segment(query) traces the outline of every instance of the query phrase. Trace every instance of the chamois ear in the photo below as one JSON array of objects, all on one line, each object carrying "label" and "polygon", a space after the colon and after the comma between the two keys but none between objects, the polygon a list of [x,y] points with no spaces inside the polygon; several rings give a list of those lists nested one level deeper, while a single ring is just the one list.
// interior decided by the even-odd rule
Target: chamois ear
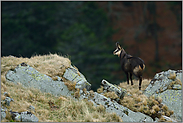
[{"label": "chamois ear", "polygon": [[120,45],[119,46],[119,42],[116,42],[116,47],[120,49],[122,49]]}]

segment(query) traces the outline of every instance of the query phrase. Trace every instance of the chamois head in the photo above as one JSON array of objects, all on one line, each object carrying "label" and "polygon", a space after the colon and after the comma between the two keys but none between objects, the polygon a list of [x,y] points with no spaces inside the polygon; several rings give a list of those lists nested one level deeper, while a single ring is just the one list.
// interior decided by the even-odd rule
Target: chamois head
[{"label": "chamois head", "polygon": [[122,46],[119,45],[119,42],[116,42],[116,48],[113,53],[114,55],[118,55],[119,58],[122,51],[123,54],[124,53],[126,53],[124,49],[120,47]]}]

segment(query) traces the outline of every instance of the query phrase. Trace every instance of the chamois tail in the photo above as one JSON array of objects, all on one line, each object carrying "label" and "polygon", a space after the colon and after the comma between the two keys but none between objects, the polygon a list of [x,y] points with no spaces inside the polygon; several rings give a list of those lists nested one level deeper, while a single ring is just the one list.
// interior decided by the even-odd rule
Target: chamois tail
[{"label": "chamois tail", "polygon": [[141,68],[139,68],[143,70],[145,67],[145,66],[142,62],[140,65]]}]

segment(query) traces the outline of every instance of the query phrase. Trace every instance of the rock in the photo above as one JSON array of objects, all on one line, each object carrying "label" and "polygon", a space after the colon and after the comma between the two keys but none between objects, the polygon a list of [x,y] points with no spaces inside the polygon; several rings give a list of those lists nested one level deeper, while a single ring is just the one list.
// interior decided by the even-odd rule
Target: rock
[{"label": "rock", "polygon": [[21,120],[21,118],[20,113],[16,112],[12,112],[12,110],[8,111],[11,113],[11,116],[13,120],[20,122]]},{"label": "rock", "polygon": [[120,88],[122,87],[116,86],[115,86],[112,84],[103,79],[101,83],[102,87],[103,85],[103,90],[107,92],[109,91],[114,92],[115,92],[117,96],[121,99],[123,99],[124,95],[125,97],[126,91],[127,90]]},{"label": "rock", "polygon": [[27,111],[19,113],[20,112],[14,112],[10,111],[13,121],[14,120],[18,122],[38,122],[39,120],[35,115],[30,112]]},{"label": "rock", "polygon": [[18,113],[14,118],[15,121],[21,122],[21,115]]},{"label": "rock", "polygon": [[7,108],[2,106],[1,108],[1,112],[6,112],[7,110]]},{"label": "rock", "polygon": [[[14,71],[11,70],[7,72],[6,77],[7,80],[14,83],[20,82],[24,87],[29,87],[36,88],[44,92],[50,93],[57,96],[60,95],[73,97],[72,94],[73,92],[68,90],[67,86],[62,81],[59,77],[59,81],[53,81],[52,78],[44,74],[42,74],[33,68],[26,64],[26,65],[22,63],[16,67]],[[90,101],[94,103],[94,105],[99,105],[99,104],[103,105],[106,109],[107,112],[114,112],[121,117],[123,121],[132,122],[139,122],[144,120],[145,119],[148,121],[152,121],[154,120],[150,117],[142,113],[138,112],[134,112],[123,106],[119,104],[115,101],[111,101],[111,99],[104,96],[95,92],[94,91],[93,96],[92,98],[90,92],[86,91],[87,92],[81,91],[80,91],[81,94],[79,99],[82,99],[87,98],[89,102]],[[66,69],[65,73],[64,73],[63,77],[71,81],[75,81],[77,83],[76,84],[75,88],[79,88],[81,90],[85,88],[89,90],[91,85],[85,78],[78,70],[71,66],[70,68]],[[37,119],[33,114],[31,115],[27,112],[21,113],[15,112],[11,112],[13,117],[17,121],[23,121],[27,122],[38,121],[38,117]],[[115,88],[114,86],[109,86],[111,91],[115,91],[121,97],[123,97],[124,93],[122,92],[123,90]],[[106,84],[104,80],[103,82],[104,86]],[[110,85],[109,83],[106,85]]]},{"label": "rock", "polygon": [[[144,94],[148,95],[149,96],[155,94],[160,93],[168,89],[170,84],[173,82],[178,81],[182,81],[182,71],[180,70],[181,71],[167,70],[169,71],[158,73],[157,73],[151,81],[149,85],[145,90]],[[175,79],[168,78],[173,74],[175,74]]]},{"label": "rock", "polygon": [[145,89],[144,94],[148,96],[154,95],[156,97],[161,97],[162,99],[162,103],[168,106],[169,109],[174,111],[174,114],[169,117],[173,119],[174,119],[179,122],[183,121],[182,120],[182,86],[182,70],[176,70],[178,71],[171,70],[169,70],[164,72],[158,73],[157,73],[151,81],[147,88]]},{"label": "rock", "polygon": [[10,106],[10,102],[15,100],[12,99],[14,98],[10,98],[10,95],[6,92],[5,91],[3,95],[7,97],[5,99],[1,101],[1,104],[5,105],[4,104],[8,106]]},{"label": "rock", "polygon": [[80,99],[89,99],[87,100],[91,102],[95,105],[93,106],[102,105],[106,108],[106,111],[110,113],[114,112],[115,113],[122,118],[123,122],[143,122],[143,121],[145,118],[147,122],[153,122],[153,119],[150,117],[142,113],[138,112],[134,112],[127,108],[119,104],[115,101],[111,101],[111,99],[106,97],[101,94],[99,94],[96,92],[95,91],[92,95],[91,93],[87,91],[85,94],[81,94]]},{"label": "rock", "polygon": [[7,109],[5,107],[4,110],[1,106],[1,120],[5,118],[6,117],[6,113]]},{"label": "rock", "polygon": [[157,97],[161,97],[162,99],[162,103],[168,106],[169,109],[174,111],[174,113],[171,117],[176,120],[180,122],[181,120],[182,122],[182,91],[180,90],[167,90],[163,92],[158,94],[154,94],[156,98]]},{"label": "rock", "polygon": [[19,82],[25,87],[35,88],[38,89],[43,92],[50,93],[56,96],[62,95],[65,96],[73,96],[71,95],[73,92],[68,90],[67,86],[61,81],[53,81],[52,78],[46,75],[39,72],[35,69],[26,64],[25,66],[22,62],[22,64],[20,64],[13,70],[15,71],[10,70],[7,72],[6,77],[7,80],[16,84]]},{"label": "rock", "polygon": [[1,112],[1,120],[5,118],[6,116],[6,112]]},{"label": "rock", "polygon": [[82,90],[82,89],[87,88],[85,89],[90,90],[91,86],[92,85],[88,82],[87,81],[83,74],[81,73],[75,68],[71,65],[69,68],[67,68],[63,76],[65,78],[71,81],[76,82],[76,84],[75,88],[78,88]]},{"label": "rock", "polygon": [[15,100],[11,99],[13,98],[7,97],[6,97],[4,101],[7,106],[10,106],[10,102]]},{"label": "rock", "polygon": [[169,117],[163,115],[162,117],[168,121],[174,122],[178,122],[177,121]]},{"label": "rock", "polygon": [[62,80],[59,76],[55,76],[58,78],[58,81],[62,81]]},{"label": "rock", "polygon": [[24,122],[38,122],[39,120],[35,115],[30,112],[26,111],[27,112],[21,112],[21,121]]},{"label": "rock", "polygon": [[172,88],[174,90],[181,90],[182,88],[182,86],[178,84],[174,84]]}]

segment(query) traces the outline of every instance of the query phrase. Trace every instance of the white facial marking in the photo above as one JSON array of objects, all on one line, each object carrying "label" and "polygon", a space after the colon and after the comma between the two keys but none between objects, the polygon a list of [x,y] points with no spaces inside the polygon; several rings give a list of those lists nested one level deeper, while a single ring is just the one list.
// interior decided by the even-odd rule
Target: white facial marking
[{"label": "white facial marking", "polygon": [[116,55],[120,56],[121,50],[117,51],[119,50],[117,49],[112,53],[115,55]]}]

